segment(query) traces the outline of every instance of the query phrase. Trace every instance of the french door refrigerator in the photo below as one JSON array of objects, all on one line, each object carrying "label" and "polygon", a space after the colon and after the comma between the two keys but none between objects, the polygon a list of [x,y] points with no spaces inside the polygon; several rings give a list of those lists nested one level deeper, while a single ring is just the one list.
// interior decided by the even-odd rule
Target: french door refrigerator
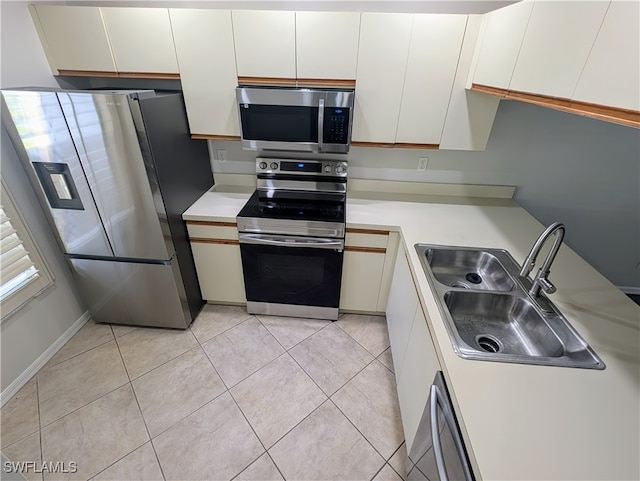
[{"label": "french door refrigerator", "polygon": [[195,200],[213,186],[213,180],[206,140],[191,140],[181,94],[149,91],[79,91],[44,89],[3,89],[3,120],[32,180],[36,191],[55,228],[55,232],[77,282],[79,290],[94,320],[98,322],[176,328],[187,328],[203,305],[185,223],[180,216]]}]

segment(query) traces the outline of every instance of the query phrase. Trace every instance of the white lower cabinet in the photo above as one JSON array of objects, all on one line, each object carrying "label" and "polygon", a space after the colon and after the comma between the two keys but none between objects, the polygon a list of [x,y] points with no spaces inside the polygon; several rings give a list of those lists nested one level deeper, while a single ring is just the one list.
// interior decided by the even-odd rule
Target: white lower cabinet
[{"label": "white lower cabinet", "polygon": [[342,279],[340,299],[340,309],[373,312],[377,312],[377,304],[385,258],[385,253],[369,252],[347,251],[344,254]]},{"label": "white lower cabinet", "polygon": [[240,247],[237,238],[237,227],[232,223],[198,222],[188,221],[187,225],[198,278],[203,299],[209,302],[238,304],[246,302]]},{"label": "white lower cabinet", "polygon": [[418,305],[418,299],[409,268],[404,248],[400,245],[398,252],[388,300],[386,310],[386,317],[396,380],[399,380],[408,341],[410,334],[412,321]]},{"label": "white lower cabinet", "polygon": [[346,236],[339,309],[343,310],[374,313],[385,311],[389,287],[395,261],[395,254],[399,236],[395,232],[348,228]]},{"label": "white lower cabinet", "polygon": [[429,395],[429,390],[436,373],[440,368],[436,355],[434,346],[428,328],[426,318],[419,303],[412,322],[411,331],[405,353],[402,368],[397,384],[398,397],[407,450],[410,451]]},{"label": "white lower cabinet", "polygon": [[396,376],[398,396],[407,450],[410,451],[420,420],[428,398],[430,387],[436,373],[440,368],[425,316],[413,280],[404,248],[399,249],[386,312],[392,354]]}]

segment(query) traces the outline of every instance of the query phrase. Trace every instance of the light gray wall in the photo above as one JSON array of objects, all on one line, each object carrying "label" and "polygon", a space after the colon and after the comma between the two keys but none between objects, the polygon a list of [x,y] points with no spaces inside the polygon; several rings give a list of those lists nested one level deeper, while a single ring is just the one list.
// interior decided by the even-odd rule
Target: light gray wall
[{"label": "light gray wall", "polygon": [[[39,246],[55,278],[54,285],[0,325],[0,355],[1,361],[0,382],[2,391],[15,380],[55,342],[84,312],[75,290],[71,275],[61,254],[52,232],[8,135],[3,126],[0,141],[0,174],[8,186],[20,212]],[[4,2],[0,3],[0,23],[1,29],[0,44],[0,84],[2,88],[22,85],[57,86],[51,75],[24,2]]]},{"label": "light gray wall", "polygon": [[[639,130],[513,101],[501,101],[486,150],[479,152],[396,149],[353,148],[347,156],[351,178],[358,178],[432,182],[513,185],[517,186],[515,199],[543,224],[561,221],[567,226],[566,243],[619,287],[640,288],[640,134]],[[239,142],[210,142],[212,153],[221,148],[227,151],[227,163],[212,162],[214,172],[253,173],[255,152],[242,151]],[[427,172],[416,172],[417,159],[426,155],[429,159]]]}]

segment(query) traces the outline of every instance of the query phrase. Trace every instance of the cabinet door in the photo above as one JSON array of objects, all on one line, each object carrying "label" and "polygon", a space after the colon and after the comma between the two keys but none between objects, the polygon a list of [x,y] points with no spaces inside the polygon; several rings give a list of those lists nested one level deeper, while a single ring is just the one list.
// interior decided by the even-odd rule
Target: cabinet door
[{"label": "cabinet door", "polygon": [[398,381],[402,370],[407,346],[411,331],[412,321],[415,315],[418,304],[418,297],[414,285],[404,248],[401,244],[399,247],[386,310],[386,316],[395,374]]},{"label": "cabinet door", "polygon": [[353,141],[395,143],[396,132],[401,102],[405,71],[411,38],[413,14],[362,13],[356,80],[356,92],[352,139]]},{"label": "cabinet door", "polygon": [[385,257],[384,253],[365,252],[353,251],[345,251],[343,262],[343,269],[340,299],[340,309],[370,312],[376,312],[381,280]]},{"label": "cabinet door", "polygon": [[42,44],[45,44],[51,66],[55,70],[71,70],[115,72],[116,69],[99,7],[48,5],[35,5],[34,22],[39,23]]},{"label": "cabinet door", "polygon": [[470,86],[469,81],[473,67],[474,52],[481,26],[481,16],[469,14],[453,87],[440,142],[440,149],[451,150],[485,150],[500,101],[499,97],[466,90]]},{"label": "cabinet door", "polygon": [[565,98],[571,98],[605,15],[609,2],[605,1],[569,1],[559,2],[535,1],[509,88],[511,90]]},{"label": "cabinet door", "polygon": [[237,71],[238,77],[259,77],[295,79],[296,75],[295,32],[295,12],[283,11],[261,11],[239,10],[232,13]]},{"label": "cabinet door", "polygon": [[101,8],[118,72],[165,73],[178,74],[178,68],[168,10],[159,8],[110,8]]},{"label": "cabinet door", "polygon": [[613,0],[610,5],[593,47],[590,53],[573,97],[576,100],[634,110],[640,110],[640,2],[634,1]]},{"label": "cabinet door", "polygon": [[191,245],[203,299],[212,302],[246,303],[246,299],[240,251],[239,245],[234,244],[203,242],[191,242]]},{"label": "cabinet door", "polygon": [[196,9],[170,9],[170,17],[183,92],[191,133],[225,136],[239,136],[239,125],[235,93],[237,83],[231,14],[230,10]]},{"label": "cabinet door", "polygon": [[463,15],[446,15],[416,14],[414,18],[411,40],[407,63],[396,137],[396,143],[439,144],[446,116],[465,30],[467,17]]},{"label": "cabinet door", "polygon": [[475,71],[473,78],[473,83],[501,88],[508,89],[522,43],[527,25],[533,6],[533,1],[524,1],[487,13],[484,17],[484,31],[481,38],[481,44]]},{"label": "cabinet door", "polygon": [[296,12],[296,44],[297,78],[302,79],[356,79],[356,72],[360,19],[360,14],[355,12]]},{"label": "cabinet door", "polygon": [[429,395],[430,387],[436,373],[440,368],[433,343],[431,339],[425,316],[419,304],[413,322],[402,370],[397,385],[399,403],[407,450],[410,451]]}]

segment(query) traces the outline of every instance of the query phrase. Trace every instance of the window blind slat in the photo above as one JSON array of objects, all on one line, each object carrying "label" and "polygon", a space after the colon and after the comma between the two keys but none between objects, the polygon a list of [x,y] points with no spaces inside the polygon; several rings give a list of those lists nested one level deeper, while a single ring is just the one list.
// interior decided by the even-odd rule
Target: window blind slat
[{"label": "window blind slat", "polygon": [[[4,297],[6,288],[7,290],[6,294],[22,287],[37,277],[38,271],[28,252],[24,247],[21,240],[2,206],[0,206],[0,286]],[[15,279],[22,275],[25,279]],[[15,280],[14,285],[8,285]]]},{"label": "window blind slat", "polygon": [[0,239],[4,239],[16,233],[17,231],[11,226],[10,222],[6,222],[2,224],[0,224]]},{"label": "window blind slat", "polygon": [[9,282],[13,279],[32,267],[35,267],[28,255],[20,258],[15,262],[11,264],[2,266],[2,283],[3,285]]},{"label": "window blind slat", "polygon": [[10,237],[0,240],[0,252],[4,254],[5,253],[14,248],[17,246],[22,245],[22,241],[16,236],[10,236]]}]

